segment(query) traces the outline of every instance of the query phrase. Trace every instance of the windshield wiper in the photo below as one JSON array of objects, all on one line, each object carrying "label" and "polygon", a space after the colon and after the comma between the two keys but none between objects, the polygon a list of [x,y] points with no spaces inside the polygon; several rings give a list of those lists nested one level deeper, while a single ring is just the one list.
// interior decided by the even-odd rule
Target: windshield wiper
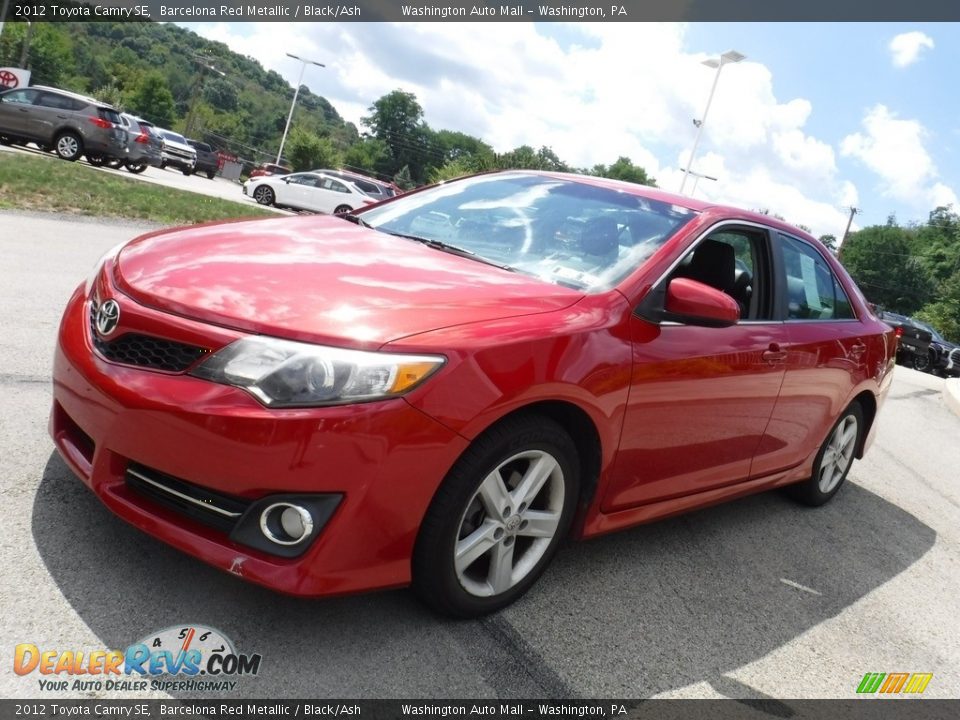
[{"label": "windshield wiper", "polygon": [[512,272],[516,272],[516,269],[510,266],[502,264],[479,255],[473,251],[435,239],[383,229],[382,227],[376,227],[375,229],[390,235],[407,239],[420,243],[429,247],[463,257],[475,260],[479,262]]}]

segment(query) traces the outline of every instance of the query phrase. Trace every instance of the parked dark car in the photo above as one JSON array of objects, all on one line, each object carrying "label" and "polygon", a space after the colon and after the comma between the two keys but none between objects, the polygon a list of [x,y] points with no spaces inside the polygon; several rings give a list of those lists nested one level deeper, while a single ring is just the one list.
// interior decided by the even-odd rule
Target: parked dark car
[{"label": "parked dark car", "polygon": [[19,144],[34,143],[43,149],[52,150],[63,159],[74,162],[84,155],[95,165],[109,160],[126,158],[127,131],[123,127],[119,112],[112,107],[93,98],[58,89],[41,86],[34,86],[0,92],[0,144]]},{"label": "parked dark car", "polygon": [[[160,167],[162,163],[162,157],[163,141],[153,124],[141,118],[125,113],[121,113],[121,120],[128,133],[127,156],[123,163],[129,172],[137,174],[144,172],[148,166]],[[119,167],[119,162],[114,166]]]},{"label": "parked dark car", "polygon": [[294,172],[291,168],[277,164],[271,163],[263,163],[252,170],[249,175],[249,178],[253,178],[263,176],[286,175]]},{"label": "parked dark car", "polygon": [[194,148],[196,152],[196,164],[192,172],[204,174],[211,180],[214,178],[219,170],[219,158],[210,145],[196,140],[188,139],[188,144]]},{"label": "parked dark car", "polygon": [[960,346],[947,340],[933,327],[919,320],[912,319],[913,323],[920,329],[930,332],[931,336],[928,352],[926,356],[916,355],[914,369],[939,375],[960,376]]},{"label": "parked dark car", "polygon": [[884,322],[894,328],[899,341],[897,346],[896,363],[915,368],[919,358],[921,362],[928,356],[932,335],[928,330],[918,326],[913,319],[903,315],[884,310],[878,312],[878,317]]}]

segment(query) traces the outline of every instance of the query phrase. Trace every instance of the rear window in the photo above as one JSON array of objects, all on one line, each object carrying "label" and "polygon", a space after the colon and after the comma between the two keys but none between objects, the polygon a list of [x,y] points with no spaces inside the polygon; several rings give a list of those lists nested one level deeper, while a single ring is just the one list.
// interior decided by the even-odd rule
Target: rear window
[{"label": "rear window", "polygon": [[111,122],[118,125],[122,123],[119,113],[112,109],[102,107],[97,109],[97,112],[100,118]]},{"label": "rear window", "polygon": [[163,130],[160,134],[165,138],[169,140],[183,144],[187,144],[186,139],[181,135],[171,131]]},{"label": "rear window", "polygon": [[188,141],[190,145],[199,150],[205,152],[212,152],[212,148],[208,145],[204,143],[190,140],[192,141]]}]

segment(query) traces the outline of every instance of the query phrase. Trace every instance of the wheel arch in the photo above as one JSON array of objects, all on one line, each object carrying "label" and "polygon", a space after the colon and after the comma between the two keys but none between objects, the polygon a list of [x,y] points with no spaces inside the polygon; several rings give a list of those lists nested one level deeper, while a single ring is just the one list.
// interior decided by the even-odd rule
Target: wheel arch
[{"label": "wheel arch", "polygon": [[868,390],[864,390],[855,396],[847,406],[855,402],[859,404],[862,410],[865,427],[860,435],[855,453],[855,457],[859,459],[863,458],[865,450],[866,440],[870,433],[877,414],[878,407],[877,400],[873,393]]},{"label": "wheel arch", "polygon": [[582,518],[595,497],[601,472],[603,449],[600,434],[595,422],[588,412],[575,403],[565,400],[538,400],[515,408],[498,417],[474,436],[471,442],[502,424],[519,416],[536,415],[546,417],[558,423],[569,435],[576,449],[580,482],[578,505],[571,531],[578,534]]}]

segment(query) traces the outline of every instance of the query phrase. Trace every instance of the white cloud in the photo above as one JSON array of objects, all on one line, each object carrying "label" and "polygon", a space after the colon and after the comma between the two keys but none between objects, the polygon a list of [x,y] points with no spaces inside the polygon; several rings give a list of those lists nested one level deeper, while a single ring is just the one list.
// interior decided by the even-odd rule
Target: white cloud
[{"label": "white cloud", "polygon": [[897,35],[889,42],[889,48],[894,66],[900,68],[906,67],[916,62],[919,58],[922,49],[934,49],[934,40],[924,33],[919,31],[913,31]]},{"label": "white cloud", "polygon": [[918,120],[900,119],[885,106],[881,104],[869,109],[862,121],[864,132],[852,133],[841,141],[841,155],[857,158],[880,178],[880,193],[923,210],[928,210],[938,205],[951,204],[957,205],[957,196],[953,190],[939,181],[939,174],[932,158],[923,144],[929,134]]}]

